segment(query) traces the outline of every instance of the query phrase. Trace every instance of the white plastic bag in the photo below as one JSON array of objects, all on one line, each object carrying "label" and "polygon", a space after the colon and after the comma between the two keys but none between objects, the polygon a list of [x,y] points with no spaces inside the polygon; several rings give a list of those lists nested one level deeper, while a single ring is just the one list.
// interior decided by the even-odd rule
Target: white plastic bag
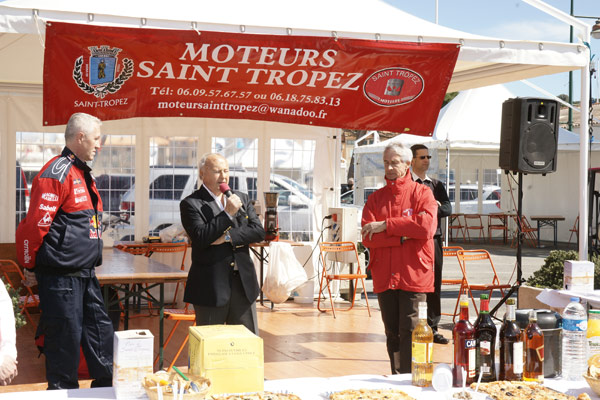
[{"label": "white plastic bag", "polygon": [[159,236],[162,243],[171,243],[185,241],[185,230],[180,223],[175,223],[159,231]]},{"label": "white plastic bag", "polygon": [[263,287],[263,293],[274,303],[281,303],[286,301],[293,290],[307,281],[308,277],[302,266],[297,260],[289,243],[277,242],[270,243],[270,250],[268,270]]}]

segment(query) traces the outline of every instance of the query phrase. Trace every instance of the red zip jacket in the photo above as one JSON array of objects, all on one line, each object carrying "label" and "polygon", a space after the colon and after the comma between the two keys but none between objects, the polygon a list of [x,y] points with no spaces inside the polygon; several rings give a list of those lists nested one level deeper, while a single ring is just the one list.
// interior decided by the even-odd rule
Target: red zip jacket
[{"label": "red zip jacket", "polygon": [[65,147],[60,155],[50,160],[33,180],[28,213],[18,226],[16,233],[17,256],[21,265],[26,268],[60,274],[75,273],[84,269],[89,269],[101,264],[102,249],[101,226],[102,203],[89,167]]},{"label": "red zip jacket", "polygon": [[391,181],[386,179],[387,185],[370,195],[362,213],[362,225],[377,221],[386,221],[386,231],[374,234],[371,239],[363,236],[363,245],[370,250],[369,268],[371,271],[375,294],[391,289],[418,292],[434,292],[434,248],[433,237],[436,231],[437,217],[437,203],[431,190],[426,186],[413,181],[411,176],[408,172],[404,177]]}]

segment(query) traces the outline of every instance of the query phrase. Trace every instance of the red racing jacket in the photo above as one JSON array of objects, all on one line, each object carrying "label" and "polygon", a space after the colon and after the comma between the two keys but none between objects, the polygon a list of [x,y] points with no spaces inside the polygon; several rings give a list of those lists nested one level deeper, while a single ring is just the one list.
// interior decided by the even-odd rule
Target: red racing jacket
[{"label": "red racing jacket", "polygon": [[45,272],[59,274],[67,274],[91,268],[101,264],[102,258],[101,221],[102,203],[90,168],[65,147],[60,155],[50,160],[33,180],[28,213],[18,226],[16,233],[17,256],[21,265],[29,269],[34,269],[38,272]]},{"label": "red racing jacket", "polygon": [[386,230],[372,235],[371,240],[366,235],[361,243],[370,250],[369,267],[372,275],[374,292],[378,293],[388,290],[401,290],[415,292],[434,292],[434,247],[433,238],[436,230],[437,218],[437,203],[431,190],[426,186],[413,181],[410,172],[403,177],[392,181],[386,179],[387,185],[370,195],[363,210],[362,225],[377,221],[386,221]]}]

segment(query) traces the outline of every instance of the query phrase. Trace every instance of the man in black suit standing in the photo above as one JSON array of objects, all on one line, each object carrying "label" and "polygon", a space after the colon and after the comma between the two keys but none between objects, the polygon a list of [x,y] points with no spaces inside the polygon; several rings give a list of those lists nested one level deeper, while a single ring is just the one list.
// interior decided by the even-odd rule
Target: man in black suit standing
[{"label": "man in black suit standing", "polygon": [[229,182],[229,169],[227,160],[219,154],[212,153],[203,157],[198,170],[203,185],[180,203],[181,221],[191,241],[192,247],[192,263],[189,273],[183,300],[194,305],[197,325],[230,324],[242,324],[258,336],[258,329],[256,313],[256,299],[259,293],[258,281],[254,265],[249,255],[249,244],[264,240],[265,231],[246,193],[236,192],[228,197],[221,192],[220,184]]},{"label": "man in black suit standing", "polygon": [[427,176],[431,157],[426,146],[421,144],[416,144],[411,147],[413,157],[411,165],[413,180],[426,185],[431,189],[438,204],[437,223],[437,228],[434,237],[435,256],[434,261],[434,270],[435,274],[434,285],[434,292],[427,293],[427,304],[428,324],[433,329],[435,343],[446,344],[450,341],[437,331],[441,315],[441,288],[443,259],[441,222],[441,218],[449,216],[452,211],[452,207],[443,183]]}]

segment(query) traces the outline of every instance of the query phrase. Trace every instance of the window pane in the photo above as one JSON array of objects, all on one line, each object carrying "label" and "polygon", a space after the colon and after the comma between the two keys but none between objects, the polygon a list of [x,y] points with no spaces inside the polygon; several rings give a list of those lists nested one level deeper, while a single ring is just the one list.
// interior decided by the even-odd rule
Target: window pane
[{"label": "window pane", "polygon": [[151,137],[150,142],[149,208],[149,216],[143,216],[149,220],[149,235],[158,235],[159,231],[175,223],[181,224],[179,206],[180,202],[194,191],[198,180],[197,161],[197,153],[198,139],[191,137]]},{"label": "window pane", "polygon": [[271,190],[279,192],[278,210],[279,230],[281,238],[302,241],[312,240],[313,213],[314,208],[313,193],[313,180],[314,158],[316,142],[312,140],[271,139],[271,171],[270,184]]}]

